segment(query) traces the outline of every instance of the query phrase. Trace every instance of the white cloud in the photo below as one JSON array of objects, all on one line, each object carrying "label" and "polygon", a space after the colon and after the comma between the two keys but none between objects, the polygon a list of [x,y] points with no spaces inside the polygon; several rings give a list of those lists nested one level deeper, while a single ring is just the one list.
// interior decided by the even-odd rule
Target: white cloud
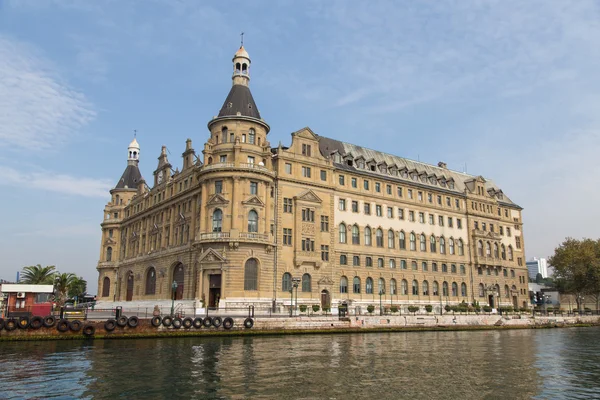
[{"label": "white cloud", "polygon": [[0,98],[0,147],[26,148],[31,151],[47,150],[63,143],[95,117],[95,112],[84,96],[64,83],[48,62],[36,54],[35,50],[20,42],[0,35]]},{"label": "white cloud", "polygon": [[100,197],[105,198],[108,194],[112,186],[108,180],[73,176],[46,171],[30,172],[20,172],[15,169],[10,167],[0,166],[0,176],[4,177],[0,181],[0,185],[4,185],[20,187],[25,187],[69,195],[73,195],[85,197]]}]

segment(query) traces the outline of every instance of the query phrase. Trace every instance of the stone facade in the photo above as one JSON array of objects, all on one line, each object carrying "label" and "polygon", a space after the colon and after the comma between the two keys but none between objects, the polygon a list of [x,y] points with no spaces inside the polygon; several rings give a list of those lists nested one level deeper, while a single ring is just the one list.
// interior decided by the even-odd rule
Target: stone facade
[{"label": "stone facade", "polygon": [[267,137],[270,127],[260,116],[248,87],[250,59],[243,47],[234,56],[233,86],[219,114],[208,123],[209,134],[200,158],[187,139],[181,171],[172,168],[163,146],[150,190],[137,170],[139,147],[134,139],[129,148],[128,168],[111,194],[111,200],[106,206],[99,264],[99,298],[104,301],[149,300],[203,300],[208,307],[280,307],[296,303],[335,307],[343,301],[351,306],[429,304],[436,308],[461,302],[526,307],[528,298],[521,211],[491,180],[450,170],[441,162],[436,167],[319,136],[306,127],[292,134],[290,147],[271,147]]}]

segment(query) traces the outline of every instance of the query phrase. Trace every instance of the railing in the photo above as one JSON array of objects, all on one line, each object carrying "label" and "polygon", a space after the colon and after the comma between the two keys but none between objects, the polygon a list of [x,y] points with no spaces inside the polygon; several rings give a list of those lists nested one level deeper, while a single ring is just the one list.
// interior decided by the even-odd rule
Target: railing
[{"label": "railing", "polygon": [[265,240],[269,239],[267,234],[253,233],[246,233],[240,232],[239,235],[240,238],[243,239]]},{"label": "railing", "polygon": [[225,168],[229,168],[234,167],[234,163],[215,163],[213,164],[208,164],[203,166],[202,169],[203,170],[205,171],[214,169]]},{"label": "railing", "polygon": [[201,233],[200,236],[200,240],[215,239],[226,239],[230,237],[230,233],[228,232],[210,232],[208,233]]},{"label": "railing", "polygon": [[259,170],[263,171],[267,171],[269,170],[265,167],[257,164],[251,163],[240,163],[240,167],[242,168],[246,168]]}]

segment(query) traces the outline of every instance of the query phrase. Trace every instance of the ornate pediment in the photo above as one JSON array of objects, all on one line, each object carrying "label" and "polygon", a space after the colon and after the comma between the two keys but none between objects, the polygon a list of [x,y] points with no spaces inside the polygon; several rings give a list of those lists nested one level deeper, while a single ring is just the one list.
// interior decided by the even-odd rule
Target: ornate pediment
[{"label": "ornate pediment", "polygon": [[328,276],[323,276],[318,282],[319,285],[333,285],[334,283],[332,279]]},{"label": "ornate pediment", "polygon": [[305,127],[293,133],[292,135],[308,139],[318,140],[317,136],[309,127]]},{"label": "ornate pediment", "polygon": [[248,199],[242,202],[242,204],[247,205],[255,206],[264,207],[264,202],[262,202],[258,196],[254,195]]},{"label": "ornate pediment", "polygon": [[106,239],[104,243],[106,245],[113,245],[117,243],[114,239],[109,237],[109,238]]},{"label": "ornate pediment", "polygon": [[199,256],[198,261],[200,263],[222,263],[226,262],[226,259],[217,251],[212,248],[210,248],[205,251]]},{"label": "ornate pediment", "polygon": [[225,205],[229,203],[229,201],[220,194],[215,194],[207,203],[207,205],[211,206],[212,205]]},{"label": "ornate pediment", "polygon": [[317,196],[312,190],[307,190],[294,198],[297,200],[318,203],[322,203],[322,199]]}]

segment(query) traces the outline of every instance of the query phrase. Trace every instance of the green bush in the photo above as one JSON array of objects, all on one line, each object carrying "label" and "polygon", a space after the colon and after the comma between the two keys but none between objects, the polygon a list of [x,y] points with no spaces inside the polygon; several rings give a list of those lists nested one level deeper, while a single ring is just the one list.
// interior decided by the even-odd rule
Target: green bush
[{"label": "green bush", "polygon": [[554,307],[550,306],[546,308],[547,312],[548,312],[550,313],[554,311]]},{"label": "green bush", "polygon": [[390,309],[391,312],[394,313],[398,312],[398,307],[396,306],[391,306]]},{"label": "green bush", "polygon": [[433,309],[432,305],[425,305],[425,310],[428,312],[432,312],[432,308]]},{"label": "green bush", "polygon": [[528,312],[530,311],[529,308],[525,307],[521,307],[519,310],[519,311],[524,312]]},{"label": "green bush", "polygon": [[419,311],[420,307],[418,306],[408,306],[408,311],[413,313],[417,313],[415,312]]},{"label": "green bush", "polygon": [[330,307],[324,307],[323,310],[323,312],[328,313],[330,312]]},{"label": "green bush", "polygon": [[320,308],[320,306],[318,305],[312,305],[312,308],[313,312],[318,312]]},{"label": "green bush", "polygon": [[307,308],[307,305],[301,304],[303,305],[299,305],[299,310],[302,312],[306,312]]},{"label": "green bush", "polygon": [[368,305],[367,308],[368,313],[373,313],[373,312],[375,308],[373,305]]},{"label": "green bush", "polygon": [[490,312],[492,311],[492,307],[487,305],[483,306],[483,311],[486,312]]},{"label": "green bush", "polygon": [[450,312],[451,311],[451,307],[450,305],[446,305],[444,308],[446,312]]}]

